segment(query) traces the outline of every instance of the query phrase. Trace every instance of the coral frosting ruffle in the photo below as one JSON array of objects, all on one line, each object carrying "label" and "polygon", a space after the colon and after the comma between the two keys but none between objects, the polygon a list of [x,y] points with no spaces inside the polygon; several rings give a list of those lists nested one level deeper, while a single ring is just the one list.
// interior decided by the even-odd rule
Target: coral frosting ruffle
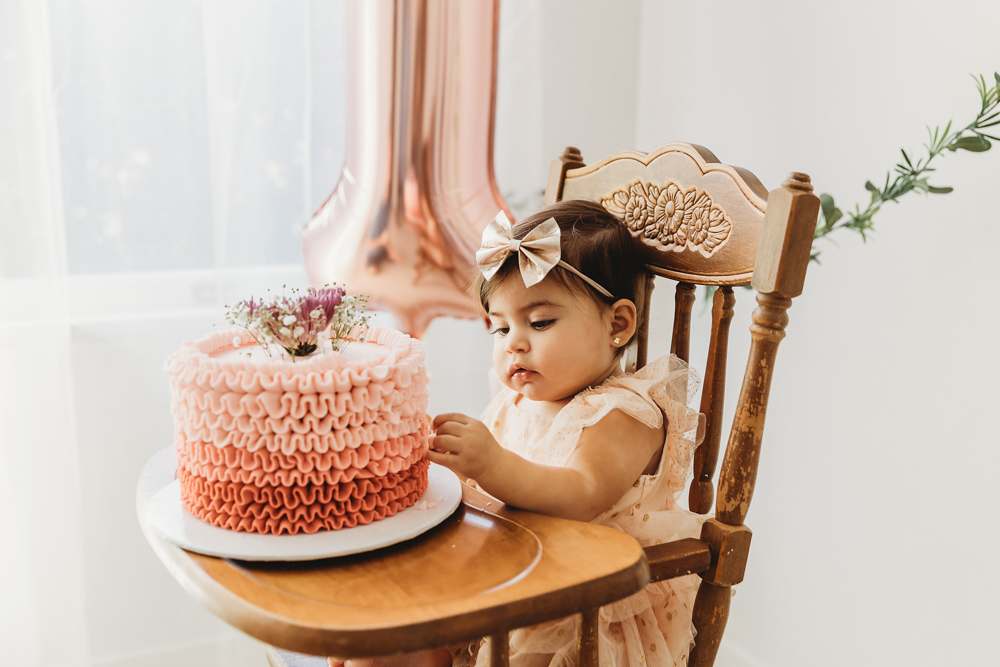
[{"label": "coral frosting ruffle", "polygon": [[337,485],[309,485],[300,487],[260,486],[230,482],[212,482],[192,476],[183,468],[178,468],[182,503],[187,511],[210,524],[236,531],[275,534],[315,533],[320,530],[333,530],[367,524],[394,514],[414,504],[427,488],[429,463],[425,458],[410,467],[383,477],[360,479]]}]

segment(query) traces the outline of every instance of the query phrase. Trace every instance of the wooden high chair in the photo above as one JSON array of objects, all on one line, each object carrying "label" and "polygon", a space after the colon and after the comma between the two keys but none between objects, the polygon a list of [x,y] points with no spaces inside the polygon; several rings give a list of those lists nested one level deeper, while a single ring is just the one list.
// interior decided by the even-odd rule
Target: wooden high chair
[{"label": "wooden high chair", "polygon": [[[507,666],[507,633],[512,629],[574,614],[581,614],[580,667],[597,666],[598,607],[635,593],[651,582],[698,572],[702,579],[694,610],[697,639],[689,664],[699,667],[713,664],[728,617],[732,586],[743,580],[751,534],[744,523],[754,489],[768,396],[778,343],[783,337],[791,299],[801,293],[819,208],[807,175],[796,173],[769,194],[752,173],[720,163],[710,151],[698,146],[673,142],[650,154],[624,152],[587,167],[576,149],[570,148],[552,164],[545,202],[578,197],[598,201],[622,220],[647,248],[650,274],[640,299],[641,333],[625,360],[633,370],[645,364],[650,295],[655,275],[677,280],[671,352],[687,360],[695,284],[715,286],[711,338],[703,385],[704,438],[696,453],[689,506],[703,515],[715,505],[715,517],[706,521],[700,537],[644,548],[619,530],[507,508],[466,486],[461,508],[446,523],[415,540],[367,554],[307,563],[248,563],[197,555],[178,549],[147,529],[147,537],[162,561],[187,590],[217,615],[251,635],[282,648],[316,655],[369,656],[419,650],[490,635],[491,665]],[[728,336],[735,301],[733,287],[750,283],[757,290],[758,305],[751,324],[752,344],[715,496],[712,483],[721,439]],[[277,667],[292,661],[271,650],[268,661]],[[314,664],[299,655],[295,665]]]},{"label": "wooden high chair", "polygon": [[[655,275],[676,280],[671,353],[689,362],[690,323],[696,285],[715,286],[710,341],[700,407],[704,426],[703,439],[695,454],[694,475],[688,498],[690,511],[707,514],[715,503],[715,517],[704,522],[700,540],[690,540],[692,551],[707,550],[711,561],[698,571],[702,579],[694,610],[697,639],[688,664],[694,667],[713,665],[729,614],[732,587],[743,580],[752,531],[744,525],[755,484],[768,398],[778,344],[784,339],[791,299],[801,294],[820,205],[806,174],[796,172],[769,194],[752,172],[723,164],[703,146],[673,142],[649,154],[627,151],[586,167],[578,150],[570,146],[551,165],[544,203],[570,199],[596,200],[625,223],[647,250],[648,279],[639,306],[641,332],[626,358],[627,371],[646,364],[650,299]],[[753,285],[759,307],[753,312],[751,327],[752,343],[718,484],[718,498],[714,498],[713,480],[721,441],[729,330],[735,303],[734,286]],[[645,548],[653,582],[670,577],[659,570],[672,562],[678,542]],[[584,612],[585,628],[596,628],[596,611]]]}]

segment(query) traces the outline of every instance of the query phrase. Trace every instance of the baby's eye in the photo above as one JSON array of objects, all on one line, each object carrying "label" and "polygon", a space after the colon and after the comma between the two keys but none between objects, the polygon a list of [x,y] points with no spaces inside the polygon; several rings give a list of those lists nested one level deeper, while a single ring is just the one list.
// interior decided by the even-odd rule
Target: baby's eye
[{"label": "baby's eye", "polygon": [[492,335],[494,334],[498,334],[501,336],[505,336],[508,332],[510,327],[502,327],[498,326],[491,329],[488,333]]},{"label": "baby's eye", "polygon": [[551,319],[549,320],[544,320],[532,322],[531,325],[535,330],[543,330],[552,324],[555,321]]}]

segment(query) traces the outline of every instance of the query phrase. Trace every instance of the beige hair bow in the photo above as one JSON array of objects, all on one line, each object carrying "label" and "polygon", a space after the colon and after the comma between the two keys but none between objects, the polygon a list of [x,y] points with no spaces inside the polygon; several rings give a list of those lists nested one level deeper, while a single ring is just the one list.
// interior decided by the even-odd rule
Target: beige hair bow
[{"label": "beige hair bow", "polygon": [[527,234],[523,240],[514,239],[510,223],[504,212],[500,211],[483,232],[482,245],[476,253],[476,259],[480,270],[487,281],[494,276],[511,252],[516,252],[518,256],[520,273],[526,287],[530,287],[540,282],[553,267],[559,265],[578,276],[600,293],[612,299],[613,296],[610,292],[561,259],[560,230],[556,220],[552,217],[538,225]]}]

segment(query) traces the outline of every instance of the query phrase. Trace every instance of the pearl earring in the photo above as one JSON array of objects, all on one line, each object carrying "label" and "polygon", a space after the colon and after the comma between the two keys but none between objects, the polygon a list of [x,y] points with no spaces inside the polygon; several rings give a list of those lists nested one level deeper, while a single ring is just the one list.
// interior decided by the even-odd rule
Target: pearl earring
[{"label": "pearl earring", "polygon": [[613,341],[614,346],[615,345],[619,345],[620,343],[620,339],[619,337],[615,337]]}]

